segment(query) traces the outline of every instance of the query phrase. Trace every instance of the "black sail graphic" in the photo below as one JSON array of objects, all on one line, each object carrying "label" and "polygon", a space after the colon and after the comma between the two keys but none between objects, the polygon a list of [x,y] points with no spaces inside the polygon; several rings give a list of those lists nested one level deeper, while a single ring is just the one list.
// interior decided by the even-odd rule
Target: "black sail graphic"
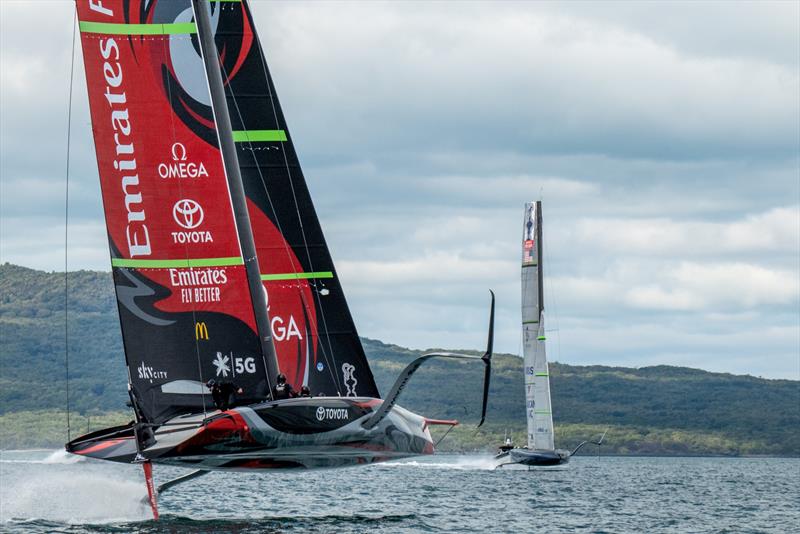
[{"label": "black sail graphic", "polygon": [[328,248],[258,39],[247,2],[220,2],[216,30],[216,40],[245,192],[267,299],[272,330],[281,370],[295,386],[308,385],[314,394],[379,397],[378,390],[369,367]]}]

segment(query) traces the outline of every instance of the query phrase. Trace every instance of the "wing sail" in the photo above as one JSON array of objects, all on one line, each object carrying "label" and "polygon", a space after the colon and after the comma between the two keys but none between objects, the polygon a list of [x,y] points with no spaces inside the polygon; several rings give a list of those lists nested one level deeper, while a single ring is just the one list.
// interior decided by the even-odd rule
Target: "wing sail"
[{"label": "wing sail", "polygon": [[243,259],[204,69],[197,42],[197,31],[189,0],[76,0],[96,150],[112,264],[131,390],[140,419],[157,424],[175,415],[211,408],[211,398],[203,384],[210,378],[232,380],[245,389],[245,400],[263,400],[269,388]]},{"label": "wing sail", "polygon": [[546,353],[546,338],[544,324],[544,317],[542,257],[542,229],[541,202],[526,204],[523,234],[522,269],[522,319],[524,362],[524,382],[526,397],[526,410],[528,433],[528,448],[538,450],[554,450],[554,439],[549,380],[549,371]]}]

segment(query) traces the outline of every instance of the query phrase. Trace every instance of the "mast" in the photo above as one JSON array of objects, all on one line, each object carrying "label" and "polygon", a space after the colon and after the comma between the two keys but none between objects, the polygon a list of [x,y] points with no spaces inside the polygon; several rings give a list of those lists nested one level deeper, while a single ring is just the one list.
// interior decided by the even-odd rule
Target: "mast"
[{"label": "mast", "polygon": [[543,252],[542,229],[542,209],[541,200],[536,201],[536,240],[538,272],[538,301],[539,317],[541,321],[541,316],[544,311],[543,271]]},{"label": "mast", "polygon": [[261,349],[267,375],[268,388],[271,396],[272,386],[276,381],[279,370],[277,357],[272,337],[266,302],[266,292],[261,282],[260,271],[239,164],[232,132],[231,120],[229,115],[213,32],[209,18],[207,3],[201,0],[191,0],[197,26],[198,39],[207,76],[211,98],[211,105],[215,118],[224,167],[229,186],[231,200],[246,270],[248,282]]}]

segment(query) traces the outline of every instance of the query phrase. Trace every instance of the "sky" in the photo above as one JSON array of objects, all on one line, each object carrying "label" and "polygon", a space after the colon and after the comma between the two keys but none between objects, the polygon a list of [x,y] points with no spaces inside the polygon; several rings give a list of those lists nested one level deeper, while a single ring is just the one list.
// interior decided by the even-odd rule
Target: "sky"
[{"label": "sky", "polygon": [[[490,287],[497,293],[496,351],[520,353],[520,265],[524,202],[543,200],[547,323],[550,358],[567,364],[641,366],[665,364],[765,377],[800,379],[800,2],[570,2],[566,3],[398,2],[254,2],[252,11],[316,207],[360,334],[406,347],[480,349],[485,345]],[[69,269],[110,269],[80,50],[75,53],[71,136],[67,136],[73,21],[73,2],[0,0],[0,260],[51,271],[64,270],[64,201],[69,137]]]}]

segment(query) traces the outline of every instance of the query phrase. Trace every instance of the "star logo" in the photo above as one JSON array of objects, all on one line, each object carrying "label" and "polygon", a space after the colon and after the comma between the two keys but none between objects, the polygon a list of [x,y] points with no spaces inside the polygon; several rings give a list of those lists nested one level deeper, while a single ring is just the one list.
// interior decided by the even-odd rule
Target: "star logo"
[{"label": "star logo", "polygon": [[216,376],[219,378],[220,374],[224,377],[228,377],[228,372],[230,372],[229,361],[229,356],[223,356],[222,352],[217,352],[216,359],[212,362],[216,369]]}]

